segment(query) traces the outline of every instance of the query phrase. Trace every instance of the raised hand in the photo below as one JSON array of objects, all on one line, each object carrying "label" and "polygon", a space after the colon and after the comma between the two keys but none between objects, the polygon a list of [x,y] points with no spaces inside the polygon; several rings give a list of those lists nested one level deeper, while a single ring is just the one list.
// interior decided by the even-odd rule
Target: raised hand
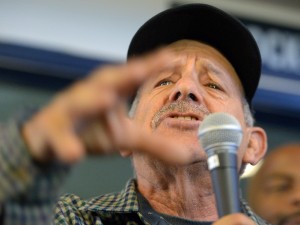
[{"label": "raised hand", "polygon": [[73,84],[67,89],[56,95],[54,99],[24,124],[22,131],[23,136],[33,157],[39,161],[46,161],[54,158],[66,163],[73,163],[78,161],[83,158],[85,154],[107,154],[122,149],[121,154],[125,156],[130,154],[131,150],[137,148],[148,149],[151,139],[143,134],[137,127],[133,125],[127,115],[126,105],[129,97],[138,87],[145,80],[150,76],[170,67],[176,66],[174,59],[169,52],[162,50],[149,55],[129,61],[127,64],[106,66],[94,71],[86,78]]}]

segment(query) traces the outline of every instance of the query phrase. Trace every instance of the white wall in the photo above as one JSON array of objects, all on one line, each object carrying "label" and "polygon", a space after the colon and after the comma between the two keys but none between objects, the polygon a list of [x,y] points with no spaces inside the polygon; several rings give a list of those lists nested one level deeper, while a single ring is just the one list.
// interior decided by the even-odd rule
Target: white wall
[{"label": "white wall", "polygon": [[131,0],[127,1],[100,0],[91,0],[87,1],[83,0],[47,0],[43,1],[37,0],[26,0],[22,1],[14,0],[0,0],[0,39],[12,42],[20,42],[36,46],[40,46],[48,48],[61,49],[64,51],[78,53],[85,55],[105,57],[124,58],[130,39],[138,27],[147,19],[155,13],[167,7],[165,1],[154,1],[155,5],[150,1]]},{"label": "white wall", "polygon": [[[120,1],[108,0],[21,0],[0,0],[0,41],[17,42],[44,48],[61,50],[67,52],[94,57],[104,57],[108,59],[124,59],[130,39],[141,24],[156,13],[168,7],[171,1],[167,0],[124,0]],[[183,0],[179,2],[206,2],[215,5],[239,15],[258,18],[265,20],[275,21],[276,23],[287,24],[294,27],[300,27],[300,9],[294,8],[284,7],[267,3],[263,1],[239,0],[213,0],[191,1]]]}]

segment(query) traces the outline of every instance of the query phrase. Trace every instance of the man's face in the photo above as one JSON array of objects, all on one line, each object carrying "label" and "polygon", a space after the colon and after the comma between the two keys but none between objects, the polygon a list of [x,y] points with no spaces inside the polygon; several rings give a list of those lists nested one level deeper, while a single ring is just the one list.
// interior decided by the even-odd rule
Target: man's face
[{"label": "man's face", "polygon": [[265,219],[275,225],[280,224],[284,225],[293,224],[300,224],[300,145],[282,151],[278,151],[267,160],[256,177],[251,192],[252,192],[249,200],[254,210]]},{"label": "man's face", "polygon": [[189,41],[188,40],[175,42],[167,47],[177,55],[173,62],[180,61],[179,65],[175,69],[164,71],[148,79],[140,89],[139,100],[133,119],[145,128],[147,132],[155,134],[185,146],[184,150],[188,155],[191,163],[203,160],[206,156],[200,146],[197,136],[199,126],[203,120],[208,114],[216,112],[226,112],[236,117],[240,121],[243,129],[245,125],[242,102],[242,90],[240,82],[235,71],[229,62],[215,49],[207,45],[194,41]]}]

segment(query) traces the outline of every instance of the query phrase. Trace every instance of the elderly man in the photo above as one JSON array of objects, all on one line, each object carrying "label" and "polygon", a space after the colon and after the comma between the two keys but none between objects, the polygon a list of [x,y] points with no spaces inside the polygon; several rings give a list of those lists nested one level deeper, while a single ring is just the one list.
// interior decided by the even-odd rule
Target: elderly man
[{"label": "elderly man", "polygon": [[255,212],[271,223],[276,225],[293,224],[300,224],[300,143],[289,143],[281,146],[273,150],[268,154],[260,168],[251,180],[248,191],[249,204]]},{"label": "elderly man", "polygon": [[[254,127],[250,107],[260,77],[261,61],[258,47],[248,30],[238,21],[219,9],[204,4],[193,4],[167,10],[153,17],[140,28],[131,41],[128,52],[128,64],[106,67],[95,71],[87,78],[75,84],[60,94],[48,105],[25,122],[22,128],[23,135],[30,152],[36,161],[45,162],[52,158],[65,163],[73,163],[82,158],[85,153],[105,154],[119,149],[121,155],[131,157],[137,177],[129,182],[121,193],[104,195],[88,200],[83,200],[73,195],[67,195],[61,198],[56,207],[55,224],[208,224],[216,220],[215,224],[265,224],[262,220],[250,211],[245,203],[241,202],[242,212],[218,218],[215,199],[209,171],[207,167],[207,156],[201,147],[197,136],[199,126],[207,115],[216,112],[224,112],[232,115],[239,121],[244,135],[238,153],[238,166],[241,171],[246,163],[255,164],[264,156],[266,148],[266,136],[264,130],[258,127]],[[135,97],[128,116],[125,105],[134,93]],[[164,49],[156,50],[164,45]]]}]

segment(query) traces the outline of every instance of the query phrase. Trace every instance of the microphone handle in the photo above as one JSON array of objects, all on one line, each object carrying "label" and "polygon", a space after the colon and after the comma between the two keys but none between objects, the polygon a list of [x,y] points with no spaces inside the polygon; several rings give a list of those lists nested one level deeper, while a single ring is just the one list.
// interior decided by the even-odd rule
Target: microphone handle
[{"label": "microphone handle", "polygon": [[210,169],[213,186],[214,191],[216,200],[218,213],[219,217],[229,214],[234,213],[241,212],[240,206],[239,195],[239,176],[237,170],[237,155],[232,153],[224,152],[220,152],[217,154],[213,155],[208,158],[208,164]]}]

